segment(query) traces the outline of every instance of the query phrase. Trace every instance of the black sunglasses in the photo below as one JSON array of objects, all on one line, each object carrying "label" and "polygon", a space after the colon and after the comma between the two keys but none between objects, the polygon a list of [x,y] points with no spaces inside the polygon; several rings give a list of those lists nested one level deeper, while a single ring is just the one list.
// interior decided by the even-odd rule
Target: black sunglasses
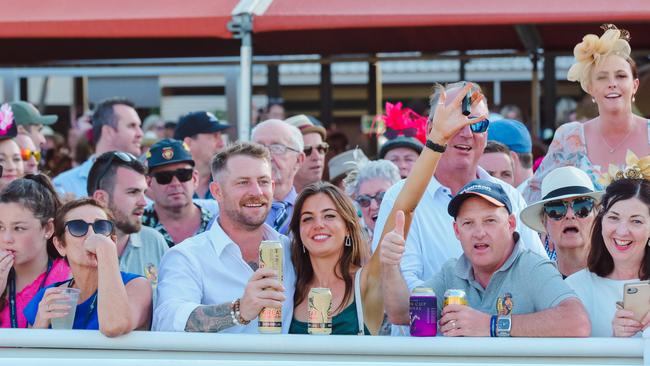
[{"label": "black sunglasses", "polygon": [[547,216],[552,219],[558,221],[565,217],[568,211],[570,205],[577,218],[586,218],[590,214],[595,205],[594,199],[587,197],[583,198],[577,198],[569,202],[560,200],[548,202],[544,204],[544,211]]},{"label": "black sunglasses", "polygon": [[392,140],[399,136],[400,134],[406,137],[416,137],[418,130],[418,129],[413,127],[401,129],[395,129],[388,127],[384,133],[384,136],[388,139]]},{"label": "black sunglasses", "polygon": [[482,133],[486,132],[489,126],[490,122],[487,118],[478,122],[474,123],[470,125],[470,128],[473,133]]},{"label": "black sunglasses", "polygon": [[182,168],[171,171],[166,171],[154,173],[152,175],[158,184],[165,185],[170,184],[175,176],[181,183],[186,182],[192,179],[193,173],[193,169],[189,168]]},{"label": "black sunglasses", "polygon": [[94,164],[105,164],[100,174],[95,179],[93,186],[92,193],[100,188],[100,183],[111,167],[116,160],[117,159],[125,164],[129,164],[137,161],[137,158],[131,154],[126,152],[117,151],[113,151],[102,156],[102,159],[97,159]]},{"label": "black sunglasses", "polygon": [[306,156],[310,156],[315,148],[321,155],[323,155],[327,153],[329,149],[329,145],[324,142],[320,144],[315,146],[305,146],[303,150]]},{"label": "black sunglasses", "polygon": [[355,200],[360,206],[366,208],[370,206],[373,199],[377,202],[378,205],[381,205],[381,203],[385,194],[385,191],[381,191],[383,192],[379,192],[372,196],[363,194],[364,195],[359,195]]},{"label": "black sunglasses", "polygon": [[113,232],[113,224],[111,221],[102,219],[95,220],[92,224],[80,219],[75,220],[71,220],[65,223],[65,226],[70,234],[75,237],[81,237],[85,236],[88,232],[88,227],[92,225],[94,233],[106,236],[110,236]]}]

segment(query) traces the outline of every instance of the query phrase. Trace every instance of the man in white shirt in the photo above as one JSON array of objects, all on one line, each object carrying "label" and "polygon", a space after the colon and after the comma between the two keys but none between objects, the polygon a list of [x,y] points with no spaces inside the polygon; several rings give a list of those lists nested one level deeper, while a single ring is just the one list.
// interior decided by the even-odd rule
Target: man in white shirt
[{"label": "man in white shirt", "polygon": [[[478,161],[485,147],[487,140],[487,132],[473,132],[469,126],[461,130],[449,141],[447,150],[443,153],[435,173],[415,211],[406,242],[405,252],[401,262],[401,270],[409,290],[421,285],[426,280],[433,277],[448,259],[459,257],[462,253],[462,248],[453,231],[453,219],[447,213],[446,209],[453,196],[467,183],[477,178],[495,182],[502,186],[512,203],[513,212],[517,215],[526,205],[521,195],[510,185],[490,176],[487,172],[478,166]],[[372,246],[373,250],[377,247],[387,218],[396,199],[405,182],[402,180],[390,188],[384,195],[375,228]],[[546,253],[537,234],[517,221],[517,230],[521,235],[522,246],[546,257]],[[489,111],[484,98],[471,103],[470,116],[488,115]],[[455,83],[446,86],[447,101],[452,101],[465,83]],[[431,97],[432,114],[439,101],[441,90],[437,89]],[[429,125],[434,117],[429,115]]]},{"label": "man in white shirt", "polygon": [[[242,142],[230,146],[216,155],[212,162],[213,181],[210,185],[210,190],[219,205],[220,213],[210,230],[189,238],[167,252],[161,263],[153,321],[153,330],[168,331],[258,333],[257,316],[264,307],[282,308],[282,331],[287,334],[293,311],[293,297],[295,276],[290,256],[289,240],[264,223],[273,199],[273,185],[270,153],[265,147],[252,143]],[[258,268],[258,252],[261,240],[280,240],[284,249],[283,278],[279,279],[274,271],[268,268]]]}]

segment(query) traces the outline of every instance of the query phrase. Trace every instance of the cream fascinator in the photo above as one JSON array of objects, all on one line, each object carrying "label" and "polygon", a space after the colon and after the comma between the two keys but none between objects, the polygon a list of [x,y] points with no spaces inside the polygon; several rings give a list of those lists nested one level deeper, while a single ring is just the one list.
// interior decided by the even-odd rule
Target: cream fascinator
[{"label": "cream fascinator", "polygon": [[623,179],[643,179],[650,180],[650,155],[639,159],[634,152],[628,150],[626,156],[626,165],[623,169],[619,169],[616,165],[610,164],[609,166],[608,173],[604,175],[598,180],[601,185],[606,186],[616,180]]},{"label": "cream fascinator", "polygon": [[574,51],[575,62],[568,71],[567,78],[570,81],[579,81],[583,90],[588,93],[587,88],[589,81],[589,74],[594,65],[598,64],[604,57],[610,54],[616,54],[626,58],[630,57],[631,49],[629,44],[630,36],[629,31],[617,29],[615,25],[611,24],[605,24],[601,27],[605,33],[600,37],[593,34],[589,34],[583,37],[583,41],[575,46]]}]

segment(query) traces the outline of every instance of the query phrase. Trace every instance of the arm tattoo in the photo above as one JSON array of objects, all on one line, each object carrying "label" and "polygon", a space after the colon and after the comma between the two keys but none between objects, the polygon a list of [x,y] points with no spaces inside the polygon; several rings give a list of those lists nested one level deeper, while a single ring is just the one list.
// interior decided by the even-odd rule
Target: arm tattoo
[{"label": "arm tattoo", "polygon": [[231,303],[223,303],[225,304],[198,306],[190,315],[186,324],[185,331],[190,332],[217,332],[234,326],[233,320],[230,311]]}]

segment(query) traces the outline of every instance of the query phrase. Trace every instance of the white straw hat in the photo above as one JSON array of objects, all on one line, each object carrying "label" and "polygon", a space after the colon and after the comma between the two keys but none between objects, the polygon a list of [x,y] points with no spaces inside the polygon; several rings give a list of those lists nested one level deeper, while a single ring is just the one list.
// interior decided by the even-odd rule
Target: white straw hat
[{"label": "white straw hat", "polygon": [[593,197],[598,204],[604,192],[595,190],[594,185],[589,177],[584,171],[572,166],[565,166],[553,170],[546,175],[541,184],[541,200],[530,205],[520,212],[520,218],[523,223],[535,231],[545,233],[546,230],[543,224],[542,217],[543,208],[544,204],[550,201],[562,200],[567,198],[578,197]]}]

